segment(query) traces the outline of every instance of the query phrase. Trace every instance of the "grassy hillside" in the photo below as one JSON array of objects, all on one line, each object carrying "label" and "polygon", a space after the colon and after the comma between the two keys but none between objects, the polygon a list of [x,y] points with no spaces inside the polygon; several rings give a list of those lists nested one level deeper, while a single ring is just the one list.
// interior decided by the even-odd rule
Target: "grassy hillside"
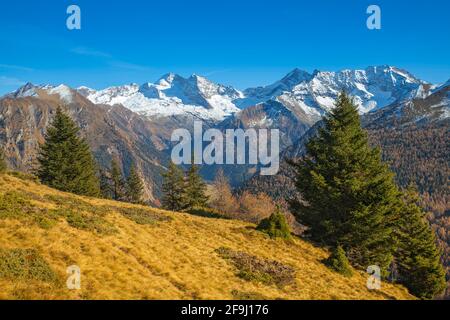
[{"label": "grassy hillside", "polygon": [[[369,291],[366,287],[366,275],[358,272],[350,278],[343,277],[327,268],[321,261],[329,256],[327,252],[299,239],[289,242],[270,239],[256,230],[254,225],[237,221],[205,218],[115,202],[81,197],[59,192],[31,181],[7,175],[0,175],[0,299],[408,299],[412,298],[403,287],[384,284],[381,291]],[[66,288],[66,267],[75,264],[81,268],[81,290],[71,291]]]}]

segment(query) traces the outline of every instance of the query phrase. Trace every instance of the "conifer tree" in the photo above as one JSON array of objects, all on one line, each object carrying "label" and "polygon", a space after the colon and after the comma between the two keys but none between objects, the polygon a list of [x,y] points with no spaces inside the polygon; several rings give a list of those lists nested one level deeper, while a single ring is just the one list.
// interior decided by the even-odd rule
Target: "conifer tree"
[{"label": "conifer tree", "polygon": [[396,256],[396,262],[398,270],[399,282],[405,285],[410,291],[413,294],[420,298],[431,299],[437,295],[442,293],[446,286],[445,272],[440,261],[441,254],[436,245],[436,238],[425,218],[425,214],[417,204],[418,200],[417,194],[413,189],[409,189],[404,193],[403,200],[404,204],[402,208],[401,215],[398,225],[397,231],[397,235],[399,239],[399,247]]},{"label": "conifer tree", "polygon": [[353,271],[349,262],[346,256],[345,252],[341,246],[337,246],[339,247],[333,249],[331,254],[329,258],[325,260],[325,264],[335,271],[347,277],[349,277],[353,275]]},{"label": "conifer tree", "polygon": [[111,167],[110,171],[113,200],[120,201],[124,201],[126,196],[126,188],[124,180],[121,169],[117,161],[113,159],[111,162]]},{"label": "conifer tree", "polygon": [[324,118],[324,124],[317,136],[312,138],[307,145],[307,154],[297,163],[291,162],[296,171],[296,187],[302,193],[303,201],[291,201],[292,209],[300,223],[306,225],[313,240],[332,247],[342,245],[352,265],[365,269],[371,265],[377,265],[383,270],[385,276],[392,259],[392,255],[395,249],[395,242],[393,236],[393,221],[397,218],[399,209],[398,198],[399,192],[394,182],[393,175],[386,165],[382,163],[380,150],[369,147],[367,134],[361,127],[358,111],[352,100],[345,93],[341,93],[336,103],[336,107]]},{"label": "conifer tree", "polygon": [[45,143],[41,146],[38,157],[39,167],[36,173],[42,183],[62,191],[70,192],[81,195],[94,196],[99,196],[100,192],[98,177],[96,175],[96,165],[88,144],[85,140],[78,137],[79,129],[73,120],[63,112],[61,108],[57,108],[56,114],[45,135]]},{"label": "conifer tree", "polygon": [[171,162],[167,171],[168,172],[163,173],[163,177],[164,179],[162,187],[163,193],[162,204],[165,209],[173,211],[183,211],[186,207],[185,184],[183,171],[179,168],[172,162]]},{"label": "conifer tree", "polygon": [[275,212],[268,218],[262,220],[257,227],[257,230],[267,233],[271,238],[276,238],[291,239],[291,234],[290,229],[288,224],[286,218],[282,212],[280,206],[277,206]]},{"label": "conifer tree", "polygon": [[198,167],[194,164],[190,166],[190,167],[186,175],[186,187],[185,191],[186,197],[186,204],[188,209],[201,208],[205,208],[210,198],[206,194],[206,184],[203,180],[199,173]]},{"label": "conifer tree", "polygon": [[141,204],[145,201],[143,201],[144,188],[144,184],[142,180],[139,176],[137,172],[136,167],[132,164],[130,171],[130,173],[127,179],[126,187],[127,197],[128,202],[136,204]]},{"label": "conifer tree", "polygon": [[7,166],[6,162],[4,158],[4,154],[2,148],[0,148],[0,173],[2,173],[6,171],[7,170]]}]

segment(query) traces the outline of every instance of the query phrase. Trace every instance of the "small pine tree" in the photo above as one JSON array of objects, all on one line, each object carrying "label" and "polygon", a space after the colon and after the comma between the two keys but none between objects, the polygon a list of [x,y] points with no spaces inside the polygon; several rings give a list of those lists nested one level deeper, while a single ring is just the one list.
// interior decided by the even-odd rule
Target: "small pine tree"
[{"label": "small pine tree", "polygon": [[4,158],[4,154],[2,149],[0,147],[0,173],[4,173],[7,169],[7,165],[6,162]]},{"label": "small pine tree", "polygon": [[393,221],[398,218],[399,203],[398,198],[399,192],[394,181],[394,175],[381,160],[381,151],[370,147],[367,134],[361,127],[360,119],[357,108],[346,94],[342,93],[337,100],[335,108],[324,119],[324,124],[317,136],[312,138],[307,145],[307,154],[299,163],[292,163],[296,172],[296,186],[302,195],[303,201],[292,201],[292,211],[296,216],[300,223],[309,227],[308,232],[313,240],[334,248],[339,244],[346,248],[348,257],[352,264],[365,270],[369,265],[379,265],[386,277],[388,268],[392,261],[392,255],[395,250],[395,243],[393,235]]},{"label": "small pine tree", "polygon": [[431,299],[442,293],[446,286],[445,272],[442,266],[441,259],[441,254],[436,245],[436,238],[425,218],[425,214],[417,204],[418,200],[417,194],[414,190],[410,189],[404,193],[403,200],[404,204],[402,210],[397,233],[399,240],[399,248],[396,254],[396,260],[399,278],[399,282],[405,285],[410,291],[413,294],[420,298],[427,299]]},{"label": "small pine tree", "polygon": [[113,195],[112,180],[110,174],[107,170],[101,169],[99,171],[100,188],[101,192],[101,196],[106,199],[113,199]]},{"label": "small pine tree", "polygon": [[277,206],[276,210],[268,219],[263,219],[257,227],[257,230],[267,233],[271,238],[276,238],[291,239],[291,234],[290,229],[285,217],[281,210],[279,206]]},{"label": "small pine tree", "polygon": [[173,211],[181,211],[186,208],[185,185],[183,171],[179,168],[172,162],[171,162],[167,171],[168,172],[163,173],[163,177],[164,179],[162,187],[163,193],[162,204],[165,209]]},{"label": "small pine tree", "polygon": [[132,165],[129,176],[128,176],[126,185],[127,197],[128,202],[136,204],[141,204],[145,201],[143,201],[144,188],[144,184],[141,178],[140,178],[134,165]]},{"label": "small pine tree", "polygon": [[123,201],[125,200],[126,192],[125,185],[123,177],[122,172],[117,161],[113,159],[111,162],[110,176],[111,182],[112,195],[112,199],[118,201]]},{"label": "small pine tree", "polygon": [[87,196],[100,196],[99,182],[96,173],[96,165],[89,146],[85,140],[78,137],[79,129],[73,120],[63,112],[61,108],[57,108],[56,114],[45,135],[45,143],[41,145],[38,157],[39,167],[37,171],[37,175],[42,183],[59,190]]},{"label": "small pine tree", "polygon": [[346,256],[344,249],[340,246],[336,246],[338,247],[334,248],[329,258],[325,260],[325,264],[335,271],[347,277],[351,277],[353,275],[353,271],[351,267],[350,263]]},{"label": "small pine tree", "polygon": [[206,184],[203,180],[199,173],[198,167],[195,165],[191,165],[186,175],[186,187],[185,191],[186,195],[186,201],[187,209],[202,208],[208,207],[207,206],[209,198],[206,194]]}]

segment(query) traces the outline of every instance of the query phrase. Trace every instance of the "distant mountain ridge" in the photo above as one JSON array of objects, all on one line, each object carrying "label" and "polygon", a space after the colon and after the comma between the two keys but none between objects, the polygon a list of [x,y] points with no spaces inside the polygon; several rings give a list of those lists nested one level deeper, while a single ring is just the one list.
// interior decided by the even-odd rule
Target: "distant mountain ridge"
[{"label": "distant mountain ridge", "polygon": [[[344,90],[353,97],[362,114],[378,110],[393,104],[415,99],[424,99],[441,88],[437,85],[433,85],[419,79],[407,71],[392,66],[382,65],[359,70],[344,70],[336,72],[321,71],[315,70],[312,74],[296,68],[280,80],[270,85],[240,91],[230,86],[215,83],[202,76],[194,75],[186,78],[170,72],[153,83],[133,84],[111,87],[101,90],[96,90],[83,86],[75,89],[94,104],[116,105],[120,104],[134,112],[152,119],[164,117],[183,116],[214,122],[220,122],[238,113],[243,109],[255,107],[260,104],[278,102],[291,112],[302,117],[302,122],[312,125],[326,113],[331,110],[339,93]],[[70,98],[70,88],[64,84],[56,87],[50,85],[36,86],[29,83],[7,96],[12,97],[34,96],[36,89],[45,90],[50,94],[58,94],[66,100]]]},{"label": "distant mountain ridge", "polygon": [[[336,72],[315,71],[311,74],[299,69],[294,70],[272,85],[239,91],[229,86],[214,83],[203,77],[195,75],[187,78],[171,73],[165,75],[154,83],[124,85],[97,91],[84,86],[74,89],[63,84],[56,86],[27,84],[0,99],[0,143],[7,146],[6,155],[13,167],[27,171],[35,159],[35,153],[53,111],[58,106],[64,106],[75,119],[88,139],[102,167],[107,166],[111,158],[118,156],[126,170],[133,160],[138,163],[140,173],[146,176],[149,187],[148,196],[153,202],[159,197],[160,173],[170,157],[172,131],[179,128],[192,129],[194,120],[203,120],[206,127],[213,127],[222,130],[240,128],[263,128],[280,130],[280,147],[282,151],[297,146],[302,136],[320,120],[321,116],[330,110],[338,94],[343,90],[351,94],[360,107],[365,126],[391,126],[399,123],[424,123],[447,119],[450,113],[449,93],[450,81],[443,85],[431,85],[398,68],[385,66],[367,68],[363,70],[347,70]],[[257,168],[250,166],[228,166],[230,181],[236,186],[254,174]],[[206,168],[203,173],[207,179],[213,179],[216,168]],[[102,139],[96,139],[95,134],[101,134]]]}]

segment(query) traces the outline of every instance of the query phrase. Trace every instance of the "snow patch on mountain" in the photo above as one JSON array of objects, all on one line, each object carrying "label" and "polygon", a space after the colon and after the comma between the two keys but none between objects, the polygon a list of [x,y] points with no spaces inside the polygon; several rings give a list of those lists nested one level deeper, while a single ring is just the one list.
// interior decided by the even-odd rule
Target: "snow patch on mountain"
[{"label": "snow patch on mountain", "polygon": [[47,85],[35,85],[31,83],[28,83],[21,87],[17,90],[5,96],[13,99],[14,98],[39,97],[41,92],[45,93],[49,95],[58,95],[63,102],[68,103],[72,103],[74,98],[74,91],[69,87],[63,84],[57,86]]}]

